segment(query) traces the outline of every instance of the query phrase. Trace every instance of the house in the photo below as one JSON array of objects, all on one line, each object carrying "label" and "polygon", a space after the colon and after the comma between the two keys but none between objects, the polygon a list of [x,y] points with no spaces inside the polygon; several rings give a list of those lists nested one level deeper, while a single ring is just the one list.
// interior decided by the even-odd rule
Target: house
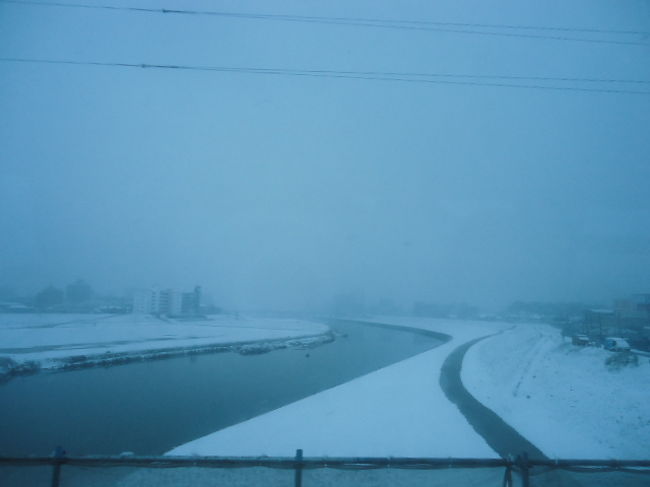
[{"label": "house", "polygon": [[617,320],[614,311],[610,309],[590,309],[585,311],[583,326],[583,333],[591,337],[597,337],[601,338],[611,332],[608,330],[617,328]]}]

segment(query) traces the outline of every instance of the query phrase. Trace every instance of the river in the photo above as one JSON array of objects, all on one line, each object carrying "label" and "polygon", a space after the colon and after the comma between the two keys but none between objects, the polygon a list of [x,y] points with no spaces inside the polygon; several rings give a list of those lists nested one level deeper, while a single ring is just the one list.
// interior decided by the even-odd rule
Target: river
[{"label": "river", "polygon": [[0,455],[49,454],[56,445],[62,445],[70,455],[113,454],[129,451],[139,455],[161,454],[181,444],[280,407],[437,346],[441,341],[425,333],[385,328],[345,321],[333,321],[328,323],[338,335],[334,342],[310,350],[284,349],[261,355],[240,355],[233,352],[187,356],[108,367],[49,373],[16,378],[0,386]]}]

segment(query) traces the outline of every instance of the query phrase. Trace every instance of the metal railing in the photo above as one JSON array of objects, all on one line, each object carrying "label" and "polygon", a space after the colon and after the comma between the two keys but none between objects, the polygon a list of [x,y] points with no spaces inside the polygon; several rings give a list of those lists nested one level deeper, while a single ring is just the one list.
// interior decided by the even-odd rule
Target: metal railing
[{"label": "metal railing", "polygon": [[520,486],[530,487],[531,469],[543,466],[545,472],[556,470],[585,473],[612,472],[621,472],[650,475],[650,460],[559,460],[530,459],[525,452],[514,457],[493,459],[469,458],[415,458],[393,457],[304,457],[301,449],[297,450],[295,457],[257,457],[175,456],[135,456],[131,455],[109,456],[67,456],[62,448],[58,447],[51,456],[0,457],[0,467],[33,467],[52,466],[51,487],[60,487],[61,471],[64,466],[89,467],[186,468],[191,467],[224,469],[261,467],[294,471],[293,486],[302,487],[303,471],[307,469],[338,469],[349,470],[394,469],[428,470],[445,469],[504,468],[502,487],[513,487],[513,473],[518,476]]}]

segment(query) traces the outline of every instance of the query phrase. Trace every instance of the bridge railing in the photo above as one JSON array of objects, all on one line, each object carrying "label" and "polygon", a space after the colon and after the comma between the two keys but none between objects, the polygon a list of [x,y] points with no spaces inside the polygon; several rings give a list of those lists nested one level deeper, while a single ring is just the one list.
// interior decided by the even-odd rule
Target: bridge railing
[{"label": "bridge railing", "polygon": [[[622,473],[644,477],[637,485],[647,485],[650,474],[650,460],[547,460],[529,459],[525,453],[508,458],[489,459],[473,458],[413,458],[389,457],[304,457],[302,450],[297,450],[295,457],[259,457],[137,456],[130,455],[110,456],[67,456],[62,449],[56,449],[52,456],[0,457],[0,469],[5,468],[45,467],[52,469],[46,481],[42,474],[38,486],[65,487],[68,482],[62,479],[62,471],[76,467],[88,469],[119,467],[135,470],[170,469],[261,469],[283,470],[288,473],[279,481],[269,482],[270,478],[249,481],[246,485],[281,485],[302,487],[304,483],[314,485],[323,482],[309,482],[310,478],[305,478],[305,472],[321,469],[356,471],[379,470],[403,470],[416,471],[439,470],[501,470],[496,484],[500,487],[529,487],[533,485],[557,485],[557,477],[548,477],[548,473],[562,476],[589,473]],[[465,485],[448,477],[443,484],[450,485]],[[420,483],[401,478],[399,485],[414,485]],[[547,476],[544,482],[530,482],[537,476]],[[570,483],[563,481],[562,485],[579,485]],[[142,482],[133,482],[138,486]]]}]

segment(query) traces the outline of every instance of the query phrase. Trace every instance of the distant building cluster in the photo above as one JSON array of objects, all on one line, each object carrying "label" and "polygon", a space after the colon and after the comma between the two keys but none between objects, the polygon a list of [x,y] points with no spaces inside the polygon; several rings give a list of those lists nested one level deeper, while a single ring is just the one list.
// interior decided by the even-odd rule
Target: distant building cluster
[{"label": "distant building cluster", "polygon": [[106,313],[119,314],[131,312],[130,300],[124,297],[108,296],[103,296],[96,294],[90,284],[82,279],[78,279],[62,288],[50,284],[32,296],[18,296],[9,288],[0,289],[0,312],[17,313],[49,312],[58,313]]},{"label": "distant building cluster", "polygon": [[650,317],[650,293],[644,293],[642,294],[635,294],[623,299],[616,300],[614,304],[614,311],[619,319],[623,321],[626,326],[636,326],[648,324],[648,320]]},{"label": "distant building cluster", "polygon": [[164,289],[154,288],[135,292],[133,299],[133,313],[148,314],[170,316],[174,317],[187,316],[196,316],[200,314],[201,308],[201,286],[196,286],[193,291],[187,292],[182,292],[172,289]]},{"label": "distant building cluster", "polygon": [[643,294],[636,294],[623,298],[614,301],[614,307],[611,309],[590,309],[585,311],[584,327],[586,333],[600,335],[607,334],[607,330],[614,328],[627,331],[650,325],[650,294],[645,293]]},{"label": "distant building cluster", "polygon": [[212,303],[210,296],[203,295],[203,288],[197,284],[192,291],[184,292],[171,288],[153,288],[136,290],[129,289],[122,295],[98,295],[84,279],[78,279],[63,287],[57,287],[51,284],[45,287],[32,296],[19,296],[9,287],[0,285],[0,313],[84,313],[123,314],[134,313],[184,319],[201,318],[207,315],[222,313],[222,309]]}]

